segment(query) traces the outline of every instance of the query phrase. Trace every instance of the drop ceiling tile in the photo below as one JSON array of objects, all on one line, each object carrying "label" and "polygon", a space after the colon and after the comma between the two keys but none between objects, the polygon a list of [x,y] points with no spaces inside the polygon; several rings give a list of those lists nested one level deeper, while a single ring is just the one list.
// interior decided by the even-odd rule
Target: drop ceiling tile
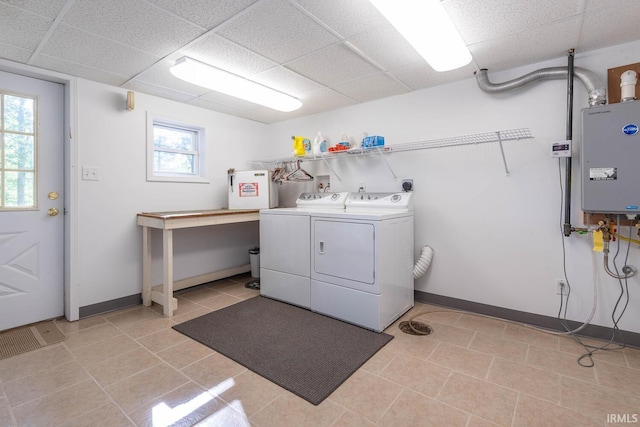
[{"label": "drop ceiling tile", "polygon": [[321,1],[313,0],[293,0],[300,6],[312,15],[336,32],[343,38],[347,38],[371,28],[388,22],[376,9],[369,0],[325,0]]},{"label": "drop ceiling tile", "polygon": [[389,24],[385,24],[359,34],[347,40],[361,51],[368,57],[386,70],[414,62],[423,59],[418,53],[394,27]]},{"label": "drop ceiling tile", "polygon": [[55,31],[42,50],[42,54],[55,57],[64,60],[111,73],[129,76],[135,75],[158,60],[159,58],[152,55],[91,34],[81,30],[64,25],[60,25]]},{"label": "drop ceiling tile", "polygon": [[544,0],[532,1],[458,0],[444,0],[442,3],[467,45],[490,40],[510,34],[518,33],[528,29],[537,28],[555,21],[575,16],[582,13],[584,0]]},{"label": "drop ceiling tile", "polygon": [[323,86],[296,73],[283,67],[275,67],[256,76],[251,80],[253,80],[264,85],[293,96],[298,97],[305,93],[317,90],[323,87]]},{"label": "drop ceiling tile", "polygon": [[122,87],[129,90],[130,90],[152,95],[181,102],[188,102],[194,99],[193,95],[173,90],[163,87],[147,84],[143,82],[131,81]]},{"label": "drop ceiling tile", "polygon": [[383,72],[379,73],[331,87],[338,92],[346,96],[359,102],[364,102],[384,98],[409,92],[410,90],[404,85],[391,78]]},{"label": "drop ceiling tile", "polygon": [[115,73],[111,73],[97,68],[87,67],[77,63],[71,62],[58,58],[39,54],[31,65],[37,66],[46,69],[55,71],[73,76],[114,86],[118,86],[127,81],[128,76],[123,76]]},{"label": "drop ceiling tile", "polygon": [[192,0],[186,1],[164,0],[149,0],[149,1],[170,12],[202,27],[208,30],[220,24],[258,0],[216,0],[214,5],[211,0]]},{"label": "drop ceiling tile", "polygon": [[278,65],[274,62],[267,59],[215,34],[211,34],[199,40],[195,43],[180,51],[184,55],[219,68],[244,77],[250,77],[262,72]]},{"label": "drop ceiling tile", "polygon": [[342,44],[338,44],[315,52],[311,54],[287,64],[288,68],[321,84],[328,86],[339,84],[343,82],[360,78],[380,71],[375,67],[348,48]]},{"label": "drop ceiling tile", "polygon": [[[582,26],[579,46],[580,50],[584,51],[596,49],[608,46],[620,44],[640,39],[640,26],[638,22],[640,15],[640,1],[616,1],[615,6],[592,10],[585,14]],[[620,14],[617,8],[622,8],[626,13]],[[626,28],[623,32],[620,28]]]},{"label": "drop ceiling tile", "polygon": [[234,115],[240,114],[243,110],[223,104],[218,103],[201,98],[193,98],[187,102],[188,104],[215,111],[227,114]]},{"label": "drop ceiling tile", "polygon": [[546,27],[544,31],[534,29],[521,32],[510,36],[471,45],[470,50],[474,59],[480,68],[486,68],[490,70],[501,70],[557,58],[565,55],[568,50],[577,46],[582,17],[576,17],[556,22]]},{"label": "drop ceiling tile", "polygon": [[300,116],[303,116],[325,111],[333,110],[357,104],[357,102],[328,88],[323,88],[316,91],[307,93],[300,97],[303,105],[300,109],[294,112]]},{"label": "drop ceiling tile", "polygon": [[63,23],[86,31],[159,56],[163,56],[183,46],[203,33],[202,29],[160,9],[140,0],[77,0],[71,9],[64,17]]},{"label": "drop ceiling tile", "polygon": [[423,59],[422,60],[396,68],[389,71],[393,76],[414,90],[422,89],[452,82],[457,80],[461,80],[472,76],[477,67],[472,63],[464,67],[455,70],[444,72],[438,72],[432,69]]},{"label": "drop ceiling tile", "polygon": [[220,35],[245,47],[250,50],[279,63],[286,62],[329,45],[338,41],[336,37],[285,0],[264,0],[217,31]]},{"label": "drop ceiling tile", "polygon": [[24,49],[35,50],[41,40],[46,34],[52,22],[52,20],[0,2],[0,43]]},{"label": "drop ceiling tile", "polygon": [[53,19],[58,15],[67,1],[68,0],[48,0],[44,1],[40,0],[5,0],[4,2],[28,11]]},{"label": "drop ceiling tile", "polygon": [[187,94],[189,94],[194,97],[200,96],[211,91],[207,89],[184,81],[174,76],[170,71],[170,67],[174,65],[174,61],[169,59],[165,59],[148,68],[135,77],[133,81],[150,85],[170,88],[173,90]]},{"label": "drop ceiling tile", "polygon": [[30,58],[32,54],[32,50],[29,50],[5,44],[0,43],[0,58],[11,60],[17,62],[26,63]]}]

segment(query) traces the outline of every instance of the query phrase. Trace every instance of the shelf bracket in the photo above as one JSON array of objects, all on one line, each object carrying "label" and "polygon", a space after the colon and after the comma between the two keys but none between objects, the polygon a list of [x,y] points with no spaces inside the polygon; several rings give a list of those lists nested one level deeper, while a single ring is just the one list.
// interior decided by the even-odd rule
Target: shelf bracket
[{"label": "shelf bracket", "polygon": [[393,176],[394,180],[397,180],[398,178],[389,164],[384,155],[382,151],[379,147],[376,147],[377,152],[381,155],[380,156],[389,170]]},{"label": "shelf bracket", "polygon": [[339,182],[342,182],[342,180],[340,177],[331,166],[324,156],[320,156],[320,157],[333,175],[337,178]]},{"label": "shelf bracket", "polygon": [[506,175],[509,178],[510,174],[507,164],[506,158],[504,152],[502,141],[501,133],[499,131],[497,132],[496,133],[497,137],[497,141],[498,141],[501,153],[504,166]]}]

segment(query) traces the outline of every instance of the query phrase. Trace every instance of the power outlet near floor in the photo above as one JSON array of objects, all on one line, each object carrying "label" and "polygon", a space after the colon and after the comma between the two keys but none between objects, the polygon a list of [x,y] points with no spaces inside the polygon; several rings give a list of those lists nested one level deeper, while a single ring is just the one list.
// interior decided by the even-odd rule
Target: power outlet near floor
[{"label": "power outlet near floor", "polygon": [[566,281],[563,279],[556,279],[556,294],[566,296],[567,294],[567,288]]}]

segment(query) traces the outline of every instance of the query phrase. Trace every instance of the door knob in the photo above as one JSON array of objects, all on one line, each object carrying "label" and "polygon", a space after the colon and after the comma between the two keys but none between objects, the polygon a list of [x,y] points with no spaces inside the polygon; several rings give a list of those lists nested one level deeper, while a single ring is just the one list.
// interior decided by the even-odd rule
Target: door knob
[{"label": "door knob", "polygon": [[49,208],[47,212],[48,215],[52,217],[57,216],[59,214],[59,210],[56,208]]}]

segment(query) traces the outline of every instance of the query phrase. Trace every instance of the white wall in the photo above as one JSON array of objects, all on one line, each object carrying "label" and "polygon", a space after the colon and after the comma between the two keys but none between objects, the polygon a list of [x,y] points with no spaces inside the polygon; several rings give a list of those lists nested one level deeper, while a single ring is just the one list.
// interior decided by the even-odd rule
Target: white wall
[{"label": "white wall", "polygon": [[[228,168],[247,169],[250,165],[247,161],[266,156],[267,151],[263,144],[266,125],[143,94],[137,93],[135,111],[125,111],[126,90],[79,79],[77,86],[77,167],[74,174],[78,184],[77,200],[78,204],[78,286],[80,290],[80,307],[141,293],[141,228],[136,225],[136,214],[140,212],[222,208],[227,206],[226,180]],[[146,182],[146,111],[162,117],[207,126],[210,184],[151,182]],[[175,232],[175,280],[249,263],[248,250],[259,243],[258,222]],[[152,235],[154,259],[153,268],[153,284],[161,283],[160,249],[161,233],[156,230]],[[101,181],[82,181],[80,175],[82,166],[98,167]]]},{"label": "white wall", "polygon": [[[484,94],[479,88],[471,75],[468,80],[268,126],[273,157],[290,155],[292,134],[314,136],[320,129],[333,145],[344,131],[358,139],[364,130],[370,135],[384,135],[387,145],[518,128],[529,128],[535,139],[504,143],[505,153],[511,174],[506,177],[498,144],[443,148],[392,154],[385,157],[399,178],[414,179],[416,257],[422,244],[432,246],[436,254],[428,274],[416,281],[416,290],[542,315],[557,316],[559,303],[554,279],[564,277],[561,225],[561,202],[558,159],[550,159],[550,142],[565,140],[566,112],[566,80],[546,81],[521,90],[497,95]],[[620,292],[620,284],[602,271],[602,254],[592,254],[590,237],[574,234],[565,240],[567,273],[572,290],[568,314],[569,320],[585,320],[592,309],[594,279],[597,283],[598,306],[594,324],[611,327],[611,314]],[[398,191],[401,181],[395,181],[381,159],[370,156],[356,158],[345,155],[344,159],[330,160],[343,182],[332,177],[332,190],[356,191],[360,182],[365,182],[367,191]],[[576,55],[575,65],[596,72],[606,85],[607,69],[635,62],[640,55],[640,41],[622,46]],[[621,329],[640,332],[640,278],[628,280],[632,298],[626,313],[619,325]],[[580,160],[578,151],[573,160],[572,225],[583,226],[580,208]],[[543,67],[567,65],[565,57],[556,60],[499,73],[488,73],[493,82],[502,82]],[[575,80],[574,142],[579,151],[580,110],[588,106],[585,88]],[[629,263],[640,267],[640,252],[636,244],[630,251]]]}]

